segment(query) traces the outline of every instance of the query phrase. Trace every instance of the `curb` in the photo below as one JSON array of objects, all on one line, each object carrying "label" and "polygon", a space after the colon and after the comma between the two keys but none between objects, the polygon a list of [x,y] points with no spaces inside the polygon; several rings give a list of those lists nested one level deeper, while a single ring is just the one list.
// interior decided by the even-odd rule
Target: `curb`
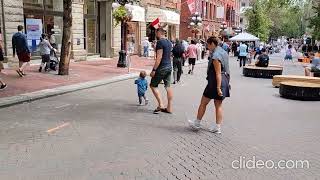
[{"label": "curb", "polygon": [[0,98],[0,108],[2,108],[26,102],[29,102],[54,96],[60,95],[77,91],[101,86],[118,82],[136,78],[139,76],[136,72],[131,74],[127,74],[118,76],[112,78],[108,78],[94,81],[92,81],[76,84],[64,86],[51,89],[47,89],[19,95],[8,97]]}]

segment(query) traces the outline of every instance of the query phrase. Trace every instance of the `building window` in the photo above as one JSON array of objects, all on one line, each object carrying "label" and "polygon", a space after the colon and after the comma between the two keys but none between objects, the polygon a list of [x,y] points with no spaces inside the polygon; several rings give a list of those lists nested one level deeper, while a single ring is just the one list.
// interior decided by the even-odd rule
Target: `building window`
[{"label": "building window", "polygon": [[240,18],[240,22],[242,25],[243,21],[243,18]]},{"label": "building window", "polygon": [[98,31],[97,24],[97,18],[96,5],[96,1],[94,0],[85,0],[84,3],[84,37],[85,35],[84,42],[84,48],[87,50],[88,54],[94,54],[98,52],[99,46],[97,35],[98,34],[97,29]]},{"label": "building window", "polygon": [[209,10],[210,14],[210,18],[212,21],[213,17],[213,13],[212,4],[210,2],[210,12]]},{"label": "building window", "polygon": [[38,10],[42,10],[43,8],[43,0],[23,0],[23,4],[24,8],[28,8]]},{"label": "building window", "polygon": [[246,7],[246,3],[244,2],[242,2],[241,5],[241,7]]},{"label": "building window", "polygon": [[202,13],[201,14],[202,18],[205,18],[205,2],[202,1]]},{"label": "building window", "polygon": [[39,46],[41,34],[44,33],[48,34],[51,43],[55,48],[60,49],[61,45],[62,38],[63,20],[63,1],[45,0],[23,0],[23,9],[24,15],[25,31],[27,35],[28,43],[29,47],[32,51],[32,55],[35,56],[39,55],[38,44]]}]

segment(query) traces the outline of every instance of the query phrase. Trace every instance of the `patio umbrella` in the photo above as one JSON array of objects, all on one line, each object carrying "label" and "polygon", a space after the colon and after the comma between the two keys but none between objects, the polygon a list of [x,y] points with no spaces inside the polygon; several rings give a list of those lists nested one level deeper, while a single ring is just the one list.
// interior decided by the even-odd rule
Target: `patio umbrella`
[{"label": "patio umbrella", "polygon": [[241,33],[229,39],[231,41],[258,41],[259,39],[259,38],[251,34],[244,32],[245,33]]}]

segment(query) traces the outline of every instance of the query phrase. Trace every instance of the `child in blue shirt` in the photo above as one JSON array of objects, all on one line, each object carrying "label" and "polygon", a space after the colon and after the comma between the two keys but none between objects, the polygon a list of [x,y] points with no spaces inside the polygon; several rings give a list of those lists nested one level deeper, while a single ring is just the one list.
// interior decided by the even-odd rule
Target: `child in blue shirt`
[{"label": "child in blue shirt", "polygon": [[135,84],[137,84],[137,88],[139,100],[139,105],[142,105],[142,97],[145,101],[145,105],[149,104],[148,103],[148,100],[145,95],[146,90],[147,92],[148,87],[148,83],[146,79],[145,80],[146,76],[146,72],[141,70],[139,79],[135,80]]}]

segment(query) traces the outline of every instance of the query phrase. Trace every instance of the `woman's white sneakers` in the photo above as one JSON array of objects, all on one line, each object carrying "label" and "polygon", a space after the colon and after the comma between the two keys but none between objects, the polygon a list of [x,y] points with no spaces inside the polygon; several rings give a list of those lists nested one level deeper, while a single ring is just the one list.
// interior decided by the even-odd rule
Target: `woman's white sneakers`
[{"label": "woman's white sneakers", "polygon": [[[198,120],[188,120],[189,125],[192,129],[193,130],[197,131],[201,129],[201,125],[200,122],[202,121]],[[215,123],[214,125],[212,125],[209,129],[210,132],[218,134],[221,134],[221,127],[216,125]]]},{"label": "woman's white sneakers", "polygon": [[188,120],[189,124],[190,127],[194,130],[199,130],[201,127],[200,121],[198,120]]},{"label": "woman's white sneakers", "polygon": [[213,133],[220,134],[221,134],[221,127],[216,127],[218,126],[214,125],[213,126],[209,128],[209,131]]}]

